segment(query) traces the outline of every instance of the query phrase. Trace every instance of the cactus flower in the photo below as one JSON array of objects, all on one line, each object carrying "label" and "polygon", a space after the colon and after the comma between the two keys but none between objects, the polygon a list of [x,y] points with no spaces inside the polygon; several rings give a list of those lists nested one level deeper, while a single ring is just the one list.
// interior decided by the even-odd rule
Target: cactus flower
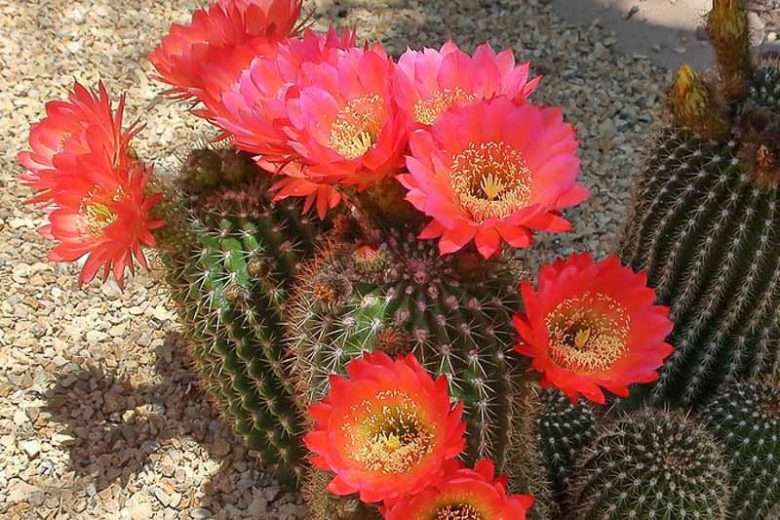
[{"label": "cactus flower", "polygon": [[179,98],[195,98],[205,103],[208,108],[200,114],[210,118],[220,111],[220,93],[233,84],[255,56],[271,52],[274,44],[286,38],[295,30],[301,11],[301,0],[220,0],[209,7],[195,11],[188,25],[173,24],[168,33],[149,57],[157,72],[157,79],[172,86],[170,93]]},{"label": "cactus flower", "polygon": [[541,76],[528,81],[529,63],[516,65],[511,49],[496,54],[488,43],[479,46],[472,57],[460,50],[451,40],[439,50],[425,48],[421,51],[408,50],[400,57],[394,76],[394,96],[400,108],[419,125],[432,125],[443,112],[450,108],[502,95],[506,96],[516,103],[523,103],[538,85]]},{"label": "cactus flower", "polygon": [[359,494],[364,502],[394,502],[407,493],[417,492],[436,481],[441,475],[446,461],[455,459],[464,449],[465,424],[462,420],[462,405],[451,407],[446,377],[432,378],[411,355],[394,360],[383,353],[373,353],[350,362],[347,367],[348,377],[332,375],[330,391],[325,400],[309,408],[315,429],[303,438],[306,445],[313,453],[312,462],[316,467],[336,473],[328,488],[335,495]]},{"label": "cactus flower", "polygon": [[120,98],[116,111],[112,111],[112,104],[107,90],[101,82],[97,94],[76,83],[68,101],[52,101],[47,106],[47,117],[30,129],[30,151],[19,153],[19,162],[28,169],[20,178],[39,193],[31,201],[44,203],[50,223],[40,230],[43,235],[60,243],[49,253],[51,261],[72,262],[87,257],[80,275],[80,283],[88,283],[102,268],[104,280],[112,272],[119,286],[123,286],[125,269],[134,270],[135,262],[148,267],[141,246],[154,246],[155,242],[151,232],[163,224],[149,213],[161,198],[159,194],[146,195],[146,189],[152,170],[136,159],[128,144],[139,128],[122,129],[124,97]]},{"label": "cactus flower", "polygon": [[476,463],[474,469],[466,469],[459,461],[448,463],[445,476],[437,483],[414,495],[407,496],[390,507],[385,514],[385,520],[426,520],[430,519],[457,520],[525,520],[527,511],[533,506],[534,498],[528,495],[507,495],[507,479],[504,475],[495,480],[495,466],[490,460],[482,459]]},{"label": "cactus flower", "polygon": [[674,349],[665,340],[672,330],[668,306],[654,305],[655,291],[647,286],[647,276],[622,266],[615,255],[596,263],[590,254],[576,254],[541,267],[537,289],[527,282],[520,285],[525,314],[515,316],[515,326],[521,338],[515,350],[532,358],[532,367],[542,374],[541,386],[557,387],[575,403],[579,395],[602,405],[606,400],[602,388],[622,397],[627,397],[631,383],[651,383],[659,378],[658,370]]},{"label": "cactus flower", "polygon": [[439,249],[442,254],[452,253],[461,249],[473,240],[479,253],[486,259],[499,252],[503,241],[514,247],[529,247],[535,230],[568,231],[571,224],[560,215],[561,209],[577,204],[587,197],[588,191],[576,182],[580,166],[574,129],[563,121],[561,109],[537,107],[528,103],[517,105],[505,96],[448,110],[429,128],[415,130],[410,139],[411,154],[405,159],[409,173],[396,177],[408,190],[406,200],[434,220],[419,234],[422,239],[439,238]]}]

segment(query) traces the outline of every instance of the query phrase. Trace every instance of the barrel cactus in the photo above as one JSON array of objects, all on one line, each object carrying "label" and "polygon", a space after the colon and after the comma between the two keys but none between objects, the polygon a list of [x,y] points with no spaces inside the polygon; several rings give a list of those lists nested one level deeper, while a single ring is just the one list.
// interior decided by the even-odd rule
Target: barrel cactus
[{"label": "barrel cactus", "polygon": [[601,427],[593,442],[583,453],[576,467],[570,494],[569,518],[576,520],[671,519],[693,518],[715,520],[727,520],[727,508],[730,491],[726,459],[722,449],[713,436],[690,418],[680,413],[643,410],[632,415],[623,417]]},{"label": "barrel cactus", "polygon": [[748,36],[745,10],[739,1],[716,1],[707,26],[717,52],[720,74],[718,83],[702,78],[686,65],[679,70],[668,98],[672,119],[659,134],[644,171],[639,178],[628,223],[620,247],[623,261],[637,270],[645,270],[662,303],[671,306],[675,328],[668,341],[676,347],[657,384],[636,394],[655,403],[669,402],[698,407],[726,382],[757,376],[771,370],[777,356],[780,333],[780,254],[776,246],[780,238],[779,188],[780,175],[780,107],[778,103],[778,65],[775,59],[766,59],[754,68],[746,44]]},{"label": "barrel cactus", "polygon": [[729,509],[731,518],[756,520],[771,519],[771,509],[780,502],[780,387],[776,384],[742,382],[726,387],[701,412],[708,429],[726,446],[727,454],[730,459],[731,480],[734,490]]},{"label": "barrel cactus", "polygon": [[282,480],[295,483],[301,476],[304,452],[298,440],[303,428],[295,406],[295,393],[283,366],[282,338],[285,307],[293,279],[305,259],[313,253],[316,241],[329,225],[301,214],[300,203],[271,204],[269,192],[270,177],[246,157],[228,149],[218,150],[205,148],[193,151],[185,161],[177,184],[167,186],[163,213],[169,225],[160,234],[160,255],[165,265],[165,274],[189,339],[190,351],[204,386],[226,418],[266,467],[273,469]]}]

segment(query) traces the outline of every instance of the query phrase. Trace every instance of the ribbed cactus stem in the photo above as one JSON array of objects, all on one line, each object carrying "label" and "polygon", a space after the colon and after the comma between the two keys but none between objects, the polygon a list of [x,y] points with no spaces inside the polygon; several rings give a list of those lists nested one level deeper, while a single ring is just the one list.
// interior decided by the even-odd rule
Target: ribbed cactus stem
[{"label": "ribbed cactus stem", "polygon": [[295,389],[283,363],[282,343],[284,307],[294,277],[305,259],[314,252],[316,241],[328,224],[301,214],[300,204],[288,201],[273,205],[269,188],[272,179],[245,156],[228,150],[197,149],[186,159],[178,186],[168,185],[163,209],[168,226],[158,234],[161,258],[166,267],[166,276],[183,323],[193,359],[204,387],[230,424],[267,469],[273,470],[281,480],[294,485],[303,474],[305,453],[300,439],[304,426],[295,403]]},{"label": "ribbed cactus stem", "polygon": [[746,8],[743,0],[713,0],[713,7],[707,18],[706,29],[716,53],[718,69],[720,75],[722,92],[730,100],[740,100],[747,94],[748,83],[752,75],[752,68],[750,42],[750,33]]},{"label": "ribbed cactus stem", "polygon": [[729,129],[728,122],[718,101],[714,87],[699,77],[689,65],[683,65],[677,71],[673,85],[668,94],[667,103],[676,122],[680,125],[689,129],[703,138],[714,139],[720,139],[728,133]]},{"label": "ribbed cactus stem", "polygon": [[777,248],[780,237],[780,168],[773,165],[780,151],[780,116],[777,112],[777,86],[769,81],[778,76],[775,64],[758,69],[750,83],[750,97],[735,108],[736,121],[725,140],[707,139],[676,123],[662,130],[635,191],[635,197],[621,245],[621,258],[634,269],[646,271],[661,303],[671,307],[675,328],[668,341],[675,347],[655,386],[638,389],[634,396],[649,396],[652,402],[700,406],[725,383],[768,373],[777,360],[780,337],[780,259]]}]

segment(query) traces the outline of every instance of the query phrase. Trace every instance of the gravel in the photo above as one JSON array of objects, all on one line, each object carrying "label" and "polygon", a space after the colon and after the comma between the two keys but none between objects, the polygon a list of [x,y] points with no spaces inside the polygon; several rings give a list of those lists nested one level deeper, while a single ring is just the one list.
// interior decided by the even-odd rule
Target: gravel
[{"label": "gravel", "polygon": [[[237,440],[212,411],[183,354],[176,321],[158,272],[138,275],[123,293],[113,284],[77,287],[75,266],[52,266],[45,260],[49,245],[35,232],[44,219],[22,203],[28,192],[17,183],[16,153],[24,147],[29,123],[42,117],[44,101],[64,96],[74,79],[91,85],[102,77],[114,92],[128,91],[129,113],[148,122],[137,147],[140,154],[165,171],[205,132],[204,126],[175,104],[160,101],[145,58],[172,21],[184,22],[199,3],[189,0],[0,0],[0,454],[0,517],[11,519],[305,519],[299,496],[283,490],[260,472]],[[533,261],[578,249],[590,249],[600,255],[610,251],[621,223],[633,173],[639,166],[669,73],[651,65],[645,57],[620,55],[618,41],[598,27],[575,28],[560,22],[546,2],[533,0],[318,0],[318,24],[356,25],[364,37],[381,38],[393,54],[400,54],[408,44],[438,46],[451,37],[468,50],[487,39],[497,48],[513,47],[520,59],[533,61],[534,70],[546,77],[534,99],[564,106],[581,139],[584,179],[594,195],[570,215],[576,227],[569,235],[542,238],[533,253]]]}]

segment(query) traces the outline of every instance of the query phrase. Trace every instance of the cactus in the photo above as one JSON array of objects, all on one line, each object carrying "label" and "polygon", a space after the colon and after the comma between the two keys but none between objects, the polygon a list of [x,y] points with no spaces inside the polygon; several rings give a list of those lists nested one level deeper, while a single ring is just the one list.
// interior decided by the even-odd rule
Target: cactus
[{"label": "cactus", "polygon": [[338,497],[330,493],[327,489],[328,483],[332,480],[332,476],[322,471],[313,468],[308,470],[304,479],[301,491],[309,513],[309,520],[381,520],[382,517],[376,507],[362,503],[357,496]]},{"label": "cactus", "polygon": [[[780,240],[780,145],[780,108],[777,79],[780,74],[776,59],[768,59],[748,75],[742,46],[744,34],[720,26],[741,17],[738,1],[715,2],[709,25],[721,66],[720,90],[685,67],[680,69],[668,100],[674,120],[662,129],[635,191],[633,206],[620,246],[622,260],[636,270],[647,270],[650,285],[656,289],[660,302],[671,307],[676,327],[668,341],[677,349],[668,360],[657,385],[638,391],[634,396],[654,402],[696,406],[708,400],[724,383],[770,372],[777,356],[780,332],[780,255],[776,245]],[[730,46],[723,43],[730,33],[735,42]]]},{"label": "cactus", "polygon": [[726,447],[730,459],[731,479],[734,489],[729,518],[759,520],[770,518],[770,509],[780,502],[780,387],[767,383],[753,383],[743,382],[727,387],[701,412],[707,427]]},{"label": "cactus", "polygon": [[521,423],[529,418],[529,389],[512,352],[511,316],[518,304],[518,271],[508,261],[478,262],[463,254],[441,257],[433,244],[417,241],[413,237],[390,232],[380,246],[359,246],[342,243],[329,245],[303,272],[289,314],[290,350],[302,408],[326,394],[330,373],[341,373],[349,360],[376,348],[394,355],[411,351],[434,374],[444,374],[449,379],[452,397],[465,402],[465,418],[468,423],[467,460],[472,461],[477,457],[493,457],[500,469],[505,472],[512,444],[531,446],[515,436],[524,429]]},{"label": "cactus", "polygon": [[167,190],[166,219],[170,225],[160,237],[160,255],[166,267],[166,276],[188,337],[192,356],[204,386],[229,422],[265,466],[275,470],[280,480],[295,484],[301,476],[304,451],[298,438],[303,428],[294,403],[294,391],[284,370],[281,337],[285,302],[293,278],[303,260],[313,252],[315,240],[326,226],[301,215],[300,206],[294,203],[271,204],[268,192],[270,178],[245,157],[230,151],[201,149],[193,151],[184,165],[179,193],[169,186]]},{"label": "cactus", "polygon": [[600,430],[591,446],[583,452],[575,470],[570,498],[570,514],[565,518],[574,520],[679,519],[725,520],[730,491],[724,453],[714,437],[690,418],[679,413],[643,410],[631,416],[623,416]]},{"label": "cactus", "polygon": [[583,399],[574,404],[558,390],[545,390],[542,396],[540,413],[537,420],[538,426],[538,444],[556,497],[560,502],[570,484],[571,473],[581,451],[590,444],[596,433],[596,417],[593,408]]}]

